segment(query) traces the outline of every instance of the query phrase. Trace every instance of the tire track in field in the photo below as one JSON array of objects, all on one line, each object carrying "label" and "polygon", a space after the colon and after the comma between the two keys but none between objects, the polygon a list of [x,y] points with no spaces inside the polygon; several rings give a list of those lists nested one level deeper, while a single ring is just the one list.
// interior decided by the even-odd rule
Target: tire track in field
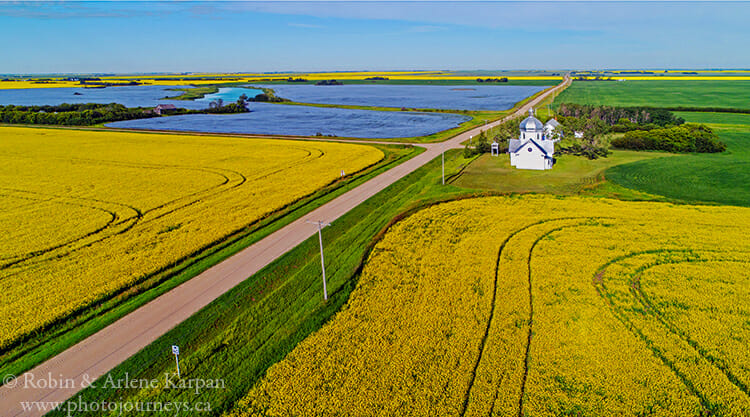
[{"label": "tire track in field", "polygon": [[662,254],[677,255],[685,255],[684,259],[659,259],[636,269],[634,277],[628,281],[628,291],[638,303],[642,305],[646,313],[654,317],[666,330],[691,348],[696,355],[704,359],[706,364],[722,373],[730,383],[742,392],[745,396],[750,397],[748,386],[736,377],[730,369],[723,365],[723,361],[711,355],[680,328],[669,321],[650,301],[640,287],[640,275],[647,270],[660,265],[701,262],[736,262],[747,263],[747,261],[732,259],[700,259],[698,254],[692,249],[659,249],[634,252],[611,260],[600,267],[594,277],[592,282],[597,292],[613,314],[623,325],[630,332],[644,343],[652,354],[666,365],[701,403],[705,410],[713,410],[716,406],[693,382],[688,373],[678,368],[674,360],[667,357],[657,345],[631,320],[622,308],[617,306],[611,300],[613,295],[606,287],[603,277],[608,267],[629,259],[644,255],[658,255]]},{"label": "tire track in field", "polygon": [[46,199],[37,199],[30,197],[13,196],[13,195],[0,193],[0,196],[12,197],[37,202],[49,202],[57,204],[72,205],[87,208],[104,212],[109,216],[109,220],[103,225],[89,232],[71,238],[62,243],[51,246],[45,248],[22,253],[9,256],[2,259],[6,263],[0,263],[0,269],[7,268],[23,261],[42,254],[46,252],[54,250],[64,246],[70,245],[76,242],[96,234],[112,226],[118,217],[116,212],[99,207],[80,204],[62,201],[56,201],[52,198]]},{"label": "tire track in field", "polygon": [[[547,233],[535,241],[529,253],[528,265],[529,269],[528,275],[529,285],[528,289],[530,306],[533,306],[531,282],[530,261],[530,256],[537,242],[547,235],[555,231],[568,227],[577,227],[583,225],[589,225],[591,220],[596,219],[603,219],[607,217],[563,217],[552,219],[542,220],[528,225],[514,231],[503,240],[498,251],[495,273],[493,284],[493,293],[489,317],[480,343],[478,355],[471,373],[470,380],[464,396],[464,400],[460,412],[460,416],[465,416],[468,409],[472,390],[476,381],[477,372],[483,358],[486,345],[495,315],[495,310],[498,288],[498,282],[501,262],[503,253],[512,239],[521,233],[535,227],[557,221],[574,220],[585,220],[588,222],[575,225],[559,227]],[[521,393],[519,400],[519,416],[521,413],[521,407],[526,377],[528,370],[528,361],[531,339],[531,325],[533,314],[530,310],[529,326],[529,330],[527,340],[525,360],[524,359],[525,367]],[[495,402],[497,398],[498,391],[496,388],[490,411],[491,414],[494,410]]]},{"label": "tire track in field", "polygon": [[[123,230],[128,230],[142,217],[143,213],[135,207],[124,204],[95,199],[79,197],[71,197],[53,194],[47,194],[4,187],[0,187],[5,194],[16,198],[22,198],[39,201],[54,201],[61,204],[73,205],[102,211],[113,217],[106,225],[95,230],[61,244],[24,254],[12,261],[0,265],[0,269],[7,268],[62,248],[74,243],[96,235],[108,229],[128,223]],[[123,207],[128,210],[133,210],[127,215],[105,208],[90,204],[91,202],[107,205]],[[76,201],[88,202],[89,204],[77,203]]]},{"label": "tire track in field", "polygon": [[[153,169],[169,169],[195,171],[202,173],[207,173],[220,176],[223,180],[220,184],[205,188],[169,201],[143,211],[144,216],[159,212],[159,210],[165,209],[165,211],[147,219],[141,219],[142,223],[154,220],[193,204],[202,199],[227,191],[232,188],[235,188],[245,183],[248,179],[241,173],[230,169],[196,166],[198,167],[177,165],[136,163],[78,158],[75,160],[113,166]],[[176,207],[169,207],[178,204],[182,204]],[[178,203],[185,200],[189,200],[184,203]]]},{"label": "tire track in field", "polygon": [[665,316],[663,312],[654,305],[643,291],[640,284],[640,279],[643,273],[654,267],[662,265],[674,265],[684,263],[711,262],[727,262],[748,263],[748,261],[735,259],[713,259],[709,260],[705,259],[688,259],[684,260],[676,260],[665,262],[661,262],[648,266],[637,273],[631,281],[631,292],[636,300],[640,302],[642,306],[670,331],[689,345],[701,356],[717,369],[724,373],[728,380],[749,397],[750,397],[750,387],[739,379],[729,368],[722,359],[713,355],[706,349],[702,347],[683,330]]},{"label": "tire track in field", "polygon": [[[118,233],[112,234],[93,241],[62,254],[55,255],[54,257],[66,256],[74,252],[91,246],[126,232],[133,228],[137,223],[142,224],[150,222],[189,206],[209,197],[240,187],[248,181],[247,177],[240,172],[227,169],[208,167],[194,167],[174,165],[142,164],[113,161],[105,161],[92,159],[78,158],[76,160],[87,163],[94,163],[135,167],[188,169],[221,175],[224,179],[220,185],[225,188],[216,192],[209,192],[216,190],[211,187],[192,194],[199,197],[178,207],[170,207],[170,210],[164,211],[155,216],[144,219],[147,214],[153,214],[158,209],[166,208],[168,203],[174,203],[177,199],[153,208],[143,211],[131,206],[126,206],[137,212],[134,221]],[[251,180],[258,181],[278,173],[282,173],[292,168],[315,162],[326,156],[325,151],[315,148],[298,148],[305,152],[304,156],[285,165],[272,167],[261,172]],[[14,276],[22,273],[30,267],[47,261],[50,257],[38,258],[31,260],[27,260],[23,265],[6,272],[2,275],[6,278]],[[53,195],[49,198],[67,198],[69,197]],[[106,203],[110,204],[121,205],[120,203],[104,201]],[[114,224],[120,224],[125,221],[119,221]],[[103,201],[102,200],[89,199],[93,201]],[[231,186],[225,187],[231,181]],[[24,190],[17,190],[21,192],[27,192]],[[202,191],[203,195],[197,195]]]},{"label": "tire track in field", "polygon": [[[133,164],[104,161],[77,159],[82,161],[104,163],[111,165],[158,169],[163,168],[186,169],[212,173],[223,177],[224,181],[219,185],[195,192],[144,211],[130,205],[103,200],[79,197],[72,197],[21,190],[5,189],[12,191],[51,197],[48,199],[69,199],[100,202],[113,205],[126,207],[134,211],[136,215],[126,216],[119,216],[114,212],[94,206],[78,205],[84,207],[103,210],[116,218],[109,222],[103,227],[82,236],[48,248],[31,252],[20,258],[16,257],[12,262],[0,264],[0,269],[6,268],[23,263],[27,265],[32,265],[48,260],[44,258],[31,263],[25,262],[60,249],[68,247],[77,242],[103,232],[112,227],[133,221],[120,231],[107,235],[79,247],[71,248],[65,253],[54,255],[54,257],[61,257],[126,232],[137,224],[152,221],[182,208],[196,203],[200,198],[176,208],[171,208],[167,211],[144,221],[144,216],[167,207],[171,204],[186,198],[195,197],[207,197],[205,193],[229,183],[233,181],[237,183],[231,186],[236,188],[247,180],[240,172],[225,170],[236,174],[239,179],[231,178],[219,169],[198,167],[198,168],[162,165]],[[65,204],[75,204],[73,203],[59,202]],[[114,221],[121,217],[125,217],[118,221]]]},{"label": "tire track in field", "polygon": [[591,222],[595,219],[601,219],[601,217],[590,217],[584,222],[572,225],[561,226],[544,233],[535,240],[529,250],[527,260],[529,307],[529,322],[525,355],[524,362],[524,368],[519,399],[518,416],[523,417],[523,409],[526,385],[528,376],[530,352],[533,335],[533,320],[534,316],[533,299],[532,273],[531,262],[533,256],[533,252],[537,245],[543,240],[554,233],[567,229],[585,226],[595,226],[599,224]]},{"label": "tire track in field", "polygon": [[[144,211],[144,216],[148,215],[148,219],[142,219],[140,223],[147,223],[159,219],[195,204],[201,201],[218,195],[239,187],[246,183],[261,180],[268,177],[311,162],[324,157],[325,152],[320,149],[310,147],[306,148],[292,146],[287,148],[295,149],[305,152],[304,156],[285,164],[264,170],[249,178],[239,171],[222,168],[216,168],[212,167],[157,164],[145,164],[78,158],[77,160],[102,163],[118,166],[139,167],[156,169],[165,168],[188,170],[211,173],[222,176],[225,180],[219,185],[203,189],[167,202]],[[313,155],[313,151],[317,151],[319,155]]]},{"label": "tire track in field", "polygon": [[[220,171],[233,174],[241,178],[229,187],[218,189],[219,187],[210,188],[194,194],[190,195],[194,199],[175,207],[168,207],[169,204],[174,204],[178,201],[186,199],[188,197],[182,197],[143,212],[148,214],[155,213],[157,209],[168,209],[141,222],[144,223],[153,221],[161,218],[198,203],[204,200],[218,195],[239,187],[248,182],[250,183],[264,179],[271,176],[314,161],[323,157],[326,154],[322,150],[314,148],[308,148],[290,147],[293,149],[298,149],[307,152],[305,156],[290,163],[285,164],[280,167],[272,167],[250,178],[237,171],[219,168],[200,167],[203,170],[214,170],[216,174]],[[231,180],[227,175],[219,174],[224,176],[226,180],[220,186],[227,184]],[[176,168],[189,169],[198,169],[198,168],[175,166]],[[320,152],[315,157],[310,149]]]},{"label": "tire track in field", "polygon": [[[221,176],[224,180],[218,185],[200,190],[167,202],[146,210],[141,210],[125,204],[96,199],[77,197],[70,197],[19,190],[12,191],[33,193],[59,199],[69,198],[101,202],[128,207],[137,213],[118,222],[110,221],[107,226],[57,245],[28,253],[21,257],[13,257],[11,261],[0,265],[1,270],[18,264],[33,265],[46,260],[46,258],[30,263],[28,261],[57,250],[66,248],[79,241],[105,231],[112,226],[120,225],[126,221],[133,220],[131,224],[118,232],[104,236],[85,245],[70,249],[66,253],[55,255],[55,257],[65,256],[76,251],[90,246],[126,232],[139,223],[143,224],[157,220],[201,201],[245,184],[249,179],[240,172],[228,169],[208,167],[195,167],[175,165],[133,163],[82,158],[74,158],[73,160],[82,162],[139,168],[160,169],[176,169],[203,172]],[[326,153],[316,148],[305,148],[293,147],[307,154],[290,165],[279,168],[274,167],[251,179],[259,180],[294,167],[322,158]],[[310,149],[317,151],[318,155],[313,156]],[[101,209],[97,206],[80,206]],[[120,218],[116,214],[112,214],[116,218]],[[6,276],[16,275],[12,273]],[[224,186],[231,183],[229,187]]]}]

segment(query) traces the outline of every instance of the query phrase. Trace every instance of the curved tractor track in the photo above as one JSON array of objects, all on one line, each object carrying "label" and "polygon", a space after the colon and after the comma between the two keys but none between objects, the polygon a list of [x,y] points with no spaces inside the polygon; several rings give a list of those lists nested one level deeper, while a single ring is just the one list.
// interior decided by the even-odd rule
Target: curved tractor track
[{"label": "curved tractor track", "polygon": [[[502,242],[498,253],[493,285],[493,293],[490,313],[484,333],[482,337],[476,361],[472,371],[460,413],[461,416],[465,416],[470,404],[471,394],[484,354],[486,344],[491,332],[497,299],[499,274],[505,272],[501,265],[505,250],[515,237],[524,232],[535,232],[539,227],[553,225],[552,229],[542,231],[528,249],[525,262],[527,285],[528,308],[527,313],[525,344],[523,351],[523,364],[522,375],[518,390],[518,413],[519,417],[523,415],[523,406],[529,367],[529,358],[533,336],[534,310],[534,293],[532,281],[532,273],[531,262],[535,248],[543,240],[554,233],[571,228],[596,225],[598,221],[612,218],[604,217],[563,217],[554,219],[542,220],[519,229],[513,232]],[[499,385],[504,381],[500,379],[489,409],[491,414],[495,414],[495,406],[499,391]],[[558,222],[573,221],[573,224],[557,225]]]},{"label": "curved tractor track", "polygon": [[[739,391],[746,400],[750,400],[750,388],[727,364],[725,360],[715,355],[710,348],[701,345],[697,340],[684,330],[654,304],[641,285],[641,279],[644,273],[658,266],[715,262],[719,263],[726,262],[750,264],[749,260],[726,256],[721,252],[712,252],[723,256],[707,259],[702,255],[709,252],[690,249],[635,252],[602,265],[592,281],[598,293],[612,312],[627,330],[643,341],[653,353],[660,360],[699,398],[705,410],[722,414],[727,412],[722,405],[710,396],[711,388],[702,385],[702,381],[695,378],[698,373],[719,373]],[[607,280],[606,275],[608,268],[625,262],[635,262],[642,265],[630,270],[627,279]],[[615,297],[615,289],[620,289],[622,294],[624,285],[634,302],[642,308],[634,310]],[[651,328],[658,329],[656,335],[668,337],[654,337]],[[685,357],[673,353],[673,351],[684,352]]]}]

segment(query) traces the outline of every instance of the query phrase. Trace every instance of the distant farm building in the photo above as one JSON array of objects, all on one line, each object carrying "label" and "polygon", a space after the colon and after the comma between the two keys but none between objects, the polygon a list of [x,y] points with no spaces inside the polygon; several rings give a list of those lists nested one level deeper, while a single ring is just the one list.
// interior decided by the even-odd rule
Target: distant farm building
[{"label": "distant farm building", "polygon": [[554,156],[554,142],[546,137],[545,130],[545,126],[533,114],[533,109],[529,109],[529,116],[520,123],[520,138],[509,140],[509,150],[511,166],[521,169],[545,170],[552,168],[555,161]]},{"label": "distant farm building", "polygon": [[172,104],[158,104],[153,110],[154,113],[160,115],[162,114],[162,111],[169,110],[176,110],[176,106]]}]

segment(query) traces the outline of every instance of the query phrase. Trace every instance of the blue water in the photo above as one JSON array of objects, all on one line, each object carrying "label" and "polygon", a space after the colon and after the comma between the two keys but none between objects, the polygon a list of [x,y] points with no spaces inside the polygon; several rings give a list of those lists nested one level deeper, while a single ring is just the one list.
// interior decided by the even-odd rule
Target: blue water
[{"label": "blue water", "polygon": [[[126,121],[108,124],[114,127],[222,133],[239,133],[281,135],[334,135],[339,137],[378,138],[410,137],[427,135],[458,126],[470,118],[455,114],[407,112],[385,112],[260,103],[249,103],[250,113],[223,115],[186,115]],[[119,103],[129,107],[148,107],[170,103],[182,108],[197,109],[207,108],[211,101],[221,98],[226,103],[235,101],[243,93],[251,97],[263,91],[255,89],[239,88],[222,88],[216,93],[194,101],[160,100],[164,97],[173,97],[179,95],[181,91],[172,91],[170,86],[130,86],[89,89],[80,87],[0,90],[0,105],[54,105],[64,103]],[[462,92],[451,95],[445,92],[460,87],[416,86],[288,86],[293,88],[304,87],[318,95],[323,92],[334,98],[348,97],[359,104],[393,105],[393,103],[372,100],[395,100],[401,103],[404,97],[414,100],[421,99],[420,107],[439,107],[440,101],[449,109],[452,102],[446,103],[444,93],[450,98],[462,97]],[[505,91],[507,87],[472,87],[475,95],[480,91]],[[513,103],[519,99],[506,94],[504,98]],[[401,95],[388,95],[397,90],[402,91]],[[526,91],[529,95],[542,87],[532,87],[534,91]],[[349,97],[359,91],[363,97]],[[479,100],[468,97],[463,100]]]},{"label": "blue water", "polygon": [[250,113],[219,115],[186,115],[124,121],[106,124],[108,127],[222,133],[231,133],[314,136],[318,133],[343,137],[368,138],[387,138],[410,137],[427,135],[458,126],[469,118],[463,115],[440,113],[397,112],[388,112],[357,110],[263,103],[249,103]]},{"label": "blue water", "polygon": [[262,92],[261,90],[240,88],[220,88],[219,93],[208,95],[202,99],[193,101],[185,100],[160,100],[165,97],[174,97],[180,95],[182,91],[171,91],[172,88],[190,88],[188,87],[162,86],[128,86],[126,87],[89,88],[78,87],[70,88],[49,88],[0,90],[0,105],[56,105],[64,103],[118,103],[130,107],[153,107],[159,104],[173,104],[178,107],[193,109],[202,109],[207,107],[212,100],[222,98],[225,103],[236,101],[243,92],[252,97]]},{"label": "blue water", "polygon": [[292,84],[266,85],[254,84],[252,85],[274,89],[276,96],[285,98],[298,102],[327,104],[394,107],[405,107],[413,109],[494,110],[506,110],[512,108],[514,104],[546,88],[542,86],[473,85],[438,86],[434,85],[370,85],[350,84],[338,86],[319,86],[308,84]]},{"label": "blue water", "polygon": [[197,102],[204,102],[209,103],[215,99],[222,99],[226,105],[231,102],[236,102],[242,94],[246,94],[248,98],[252,98],[259,94],[261,94],[263,91],[259,89],[242,88],[232,87],[221,87],[217,93],[205,95],[203,98],[195,100]]}]

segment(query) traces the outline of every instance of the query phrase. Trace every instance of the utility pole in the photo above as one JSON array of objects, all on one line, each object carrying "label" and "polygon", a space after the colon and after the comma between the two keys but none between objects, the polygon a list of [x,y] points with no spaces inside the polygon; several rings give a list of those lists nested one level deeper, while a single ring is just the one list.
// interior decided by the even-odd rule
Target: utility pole
[{"label": "utility pole", "polygon": [[322,220],[315,221],[307,220],[306,223],[314,224],[318,226],[318,230],[320,251],[321,262],[323,283],[323,288],[324,300],[328,300],[325,266],[323,249],[322,232],[322,228],[330,225],[330,223],[323,222]]},{"label": "utility pole", "polygon": [[444,155],[444,145],[441,145],[442,149],[441,153],[442,169],[442,185],[445,185],[445,174]]}]

